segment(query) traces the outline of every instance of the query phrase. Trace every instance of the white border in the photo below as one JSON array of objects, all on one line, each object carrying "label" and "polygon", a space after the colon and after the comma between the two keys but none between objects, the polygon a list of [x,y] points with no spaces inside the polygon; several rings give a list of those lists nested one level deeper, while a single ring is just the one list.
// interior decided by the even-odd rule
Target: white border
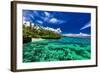
[{"label": "white border", "polygon": [[[78,7],[80,8],[76,7],[65,7],[55,6],[51,6],[47,5],[49,6],[41,5],[35,5],[21,4],[17,4],[17,69],[30,69],[34,68],[32,69],[39,68],[43,68],[58,67],[62,67],[67,66],[65,67],[72,66],[76,66],[91,65],[95,65],[96,61],[95,62],[96,58],[96,43],[95,45],[96,41],[96,36],[95,38],[96,32],[96,28],[95,30],[96,25],[95,22],[96,24],[95,16],[96,18],[95,14],[96,16],[95,12],[96,14],[96,10],[92,8],[84,8]],[[81,60],[77,61],[79,60],[70,61],[50,62],[43,62],[27,63],[23,63],[22,60],[22,10],[24,9],[33,10],[37,10],[52,11],[56,11],[71,12],[80,12],[87,13],[91,13],[91,33],[92,31],[91,36],[92,36],[91,41],[91,60]]]}]

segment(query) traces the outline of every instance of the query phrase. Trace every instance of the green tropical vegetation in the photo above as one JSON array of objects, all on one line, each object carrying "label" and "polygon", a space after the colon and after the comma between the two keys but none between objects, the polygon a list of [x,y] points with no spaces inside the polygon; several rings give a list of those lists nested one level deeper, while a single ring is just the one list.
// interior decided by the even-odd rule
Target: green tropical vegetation
[{"label": "green tropical vegetation", "polygon": [[59,33],[53,32],[53,31],[41,28],[37,29],[36,29],[35,25],[34,27],[30,26],[32,27],[23,25],[23,40],[25,41],[26,40],[30,40],[32,38],[37,38],[50,39],[57,39],[61,38],[61,35]]}]

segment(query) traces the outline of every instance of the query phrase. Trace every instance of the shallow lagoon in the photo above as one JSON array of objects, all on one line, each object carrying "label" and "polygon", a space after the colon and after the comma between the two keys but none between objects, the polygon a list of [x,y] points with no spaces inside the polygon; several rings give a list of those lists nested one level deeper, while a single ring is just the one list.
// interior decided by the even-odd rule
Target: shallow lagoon
[{"label": "shallow lagoon", "polygon": [[47,39],[39,41],[27,43],[23,44],[23,62],[27,63],[28,62],[39,62],[54,61],[58,61],[73,60],[87,60],[91,58],[91,44],[90,46],[91,41],[90,38],[84,38],[68,37],[63,37],[60,39]]}]

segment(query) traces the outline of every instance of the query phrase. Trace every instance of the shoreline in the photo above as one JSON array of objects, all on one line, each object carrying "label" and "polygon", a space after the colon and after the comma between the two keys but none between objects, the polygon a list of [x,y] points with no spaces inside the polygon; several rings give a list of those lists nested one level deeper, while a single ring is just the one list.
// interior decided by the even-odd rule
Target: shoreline
[{"label": "shoreline", "polygon": [[32,42],[41,41],[46,39],[38,38],[32,38]]},{"label": "shoreline", "polygon": [[[85,37],[81,36],[82,37],[78,36],[63,36],[60,38],[64,37],[68,37],[75,38],[92,38],[90,36],[86,37],[85,35]],[[32,42],[40,41],[45,40],[47,39],[39,38],[32,38]]]}]

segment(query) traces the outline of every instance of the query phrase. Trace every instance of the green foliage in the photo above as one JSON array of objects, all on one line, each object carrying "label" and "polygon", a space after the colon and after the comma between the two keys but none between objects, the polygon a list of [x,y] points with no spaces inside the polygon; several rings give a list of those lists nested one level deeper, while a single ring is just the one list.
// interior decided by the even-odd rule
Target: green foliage
[{"label": "green foliage", "polygon": [[23,37],[32,37],[32,32],[31,32],[29,27],[25,27],[23,24]]},{"label": "green foliage", "polygon": [[61,35],[52,31],[43,29],[43,28],[36,29],[34,25],[34,27],[31,27],[31,30],[29,26],[27,26],[23,25],[23,37],[26,37],[37,38],[50,39],[57,39],[61,38]]}]

